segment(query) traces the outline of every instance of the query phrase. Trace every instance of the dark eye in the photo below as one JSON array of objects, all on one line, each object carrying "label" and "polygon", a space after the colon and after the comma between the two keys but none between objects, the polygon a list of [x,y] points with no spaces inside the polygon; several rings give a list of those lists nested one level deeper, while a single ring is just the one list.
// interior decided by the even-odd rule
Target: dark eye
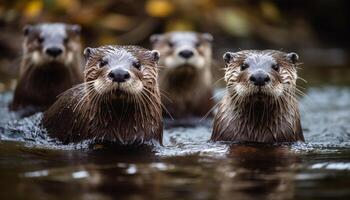
[{"label": "dark eye", "polygon": [[141,65],[140,61],[135,61],[134,63],[133,61],[133,66],[138,69],[140,70],[141,69]]},{"label": "dark eye", "polygon": [[173,47],[174,45],[172,42],[168,41],[168,45],[169,47]]},{"label": "dark eye", "polygon": [[195,45],[196,49],[197,48],[201,46],[201,43],[200,42],[196,42]]},{"label": "dark eye", "polygon": [[249,66],[250,65],[244,63],[240,66],[241,70],[242,71],[248,68]]},{"label": "dark eye", "polygon": [[43,37],[40,37],[37,39],[39,43],[43,43],[44,39]]},{"label": "dark eye", "polygon": [[278,64],[274,64],[272,65],[272,69],[273,69],[277,71],[279,71],[279,67],[280,68]]},{"label": "dark eye", "polygon": [[69,42],[69,38],[67,37],[65,37],[63,41],[64,43],[68,43]]},{"label": "dark eye", "polygon": [[107,65],[108,63],[108,61],[106,60],[101,60],[100,63],[100,68],[101,68]]}]

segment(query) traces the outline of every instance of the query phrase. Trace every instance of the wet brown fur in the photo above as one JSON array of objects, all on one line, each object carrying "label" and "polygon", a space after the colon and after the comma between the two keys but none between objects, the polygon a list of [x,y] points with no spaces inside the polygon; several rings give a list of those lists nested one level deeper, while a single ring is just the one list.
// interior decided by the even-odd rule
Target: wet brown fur
[{"label": "wet brown fur", "polygon": [[[296,94],[297,89],[296,86],[296,69],[298,64],[290,62],[286,57],[286,53],[270,50],[261,51],[247,50],[236,53],[240,55],[233,61],[226,65],[226,69],[225,78],[227,82],[226,93],[218,106],[217,114],[214,118],[213,133],[211,139],[213,141],[260,142],[267,143],[282,142],[287,142],[304,141],[300,120],[300,116]],[[253,87],[249,87],[246,71],[240,71],[240,66],[243,62],[248,54],[263,54],[270,55],[276,60],[280,67],[280,72],[272,71],[270,73],[271,80],[270,90],[276,89],[278,83],[283,83],[283,92],[280,96],[276,97],[272,95],[260,94],[254,93]],[[244,96],[239,95],[234,89],[237,82],[242,84],[246,84],[250,93]]]},{"label": "wet brown fur", "polygon": [[68,64],[57,62],[43,63],[37,64],[32,61],[32,52],[40,52],[42,47],[37,40],[40,33],[31,34],[25,37],[23,44],[23,54],[21,63],[19,79],[14,94],[14,98],[12,103],[10,106],[11,110],[18,110],[30,107],[31,109],[25,115],[33,114],[34,112],[46,110],[57,98],[57,96],[74,85],[81,83],[83,79],[81,67],[80,39],[78,34],[67,31],[67,36],[70,40],[66,45],[66,51],[73,52],[73,61]]},{"label": "wet brown fur", "polygon": [[[104,46],[95,49],[98,50],[89,57],[85,70],[85,83],[69,90],[62,95],[49,110],[44,113],[43,124],[50,136],[57,138],[64,143],[77,142],[88,139],[93,139],[98,142],[110,142],[125,145],[141,144],[154,141],[162,144],[162,113],[159,90],[157,80],[157,65],[151,53],[145,49],[134,46]],[[118,99],[112,95],[113,91],[109,93],[99,94],[92,87],[96,79],[106,76],[106,70],[97,68],[97,63],[105,52],[113,49],[117,49],[125,50],[140,60],[143,66],[142,72],[136,69],[130,69],[137,79],[141,80],[143,84],[142,93],[138,95],[121,94]],[[103,83],[103,87],[110,87],[107,83]]]}]

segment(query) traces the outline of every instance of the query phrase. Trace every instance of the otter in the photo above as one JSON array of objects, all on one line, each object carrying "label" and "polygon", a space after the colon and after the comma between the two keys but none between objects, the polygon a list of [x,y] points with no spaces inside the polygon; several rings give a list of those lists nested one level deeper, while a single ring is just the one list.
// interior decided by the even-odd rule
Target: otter
[{"label": "otter", "polygon": [[80,37],[81,27],[78,25],[74,25],[58,23],[42,23],[44,24],[30,25],[25,26],[24,30],[23,53],[21,63],[18,83],[15,89],[14,96],[10,109],[14,111],[22,110],[25,113],[22,115],[29,115],[39,111],[43,111],[53,104],[59,94],[70,88],[74,85],[82,82],[83,78],[81,60],[81,50]]},{"label": "otter", "polygon": [[300,116],[296,94],[298,90],[296,87],[298,61],[299,57],[295,52],[287,53],[275,50],[245,50],[234,53],[226,52],[223,56],[226,67],[225,69],[226,93],[223,98],[219,103],[217,112],[214,117],[213,128],[211,139],[213,141],[255,142],[266,143],[271,143],[304,141],[302,129],[300,121]]},{"label": "otter", "polygon": [[213,100],[211,99],[213,92],[211,68],[212,60],[212,51],[211,44],[213,37],[207,33],[185,32],[171,32],[163,34],[156,34],[151,36],[150,40],[153,45],[153,48],[159,51],[161,55],[159,65],[164,67],[160,69],[159,76],[159,82],[162,93],[162,101],[169,113],[165,113],[165,117],[168,114],[175,118],[198,117],[202,117],[207,114],[213,105]]},{"label": "otter", "polygon": [[157,78],[158,72],[157,63],[159,59],[159,52],[154,50],[152,51],[136,46],[118,46],[109,45],[96,48],[87,47],[84,51],[84,55],[86,59],[84,83],[76,86],[64,92],[52,106],[44,113],[42,123],[43,126],[51,137],[59,139],[63,144],[76,143],[85,140],[92,140],[97,143],[106,144],[118,144],[124,146],[130,145],[153,144],[153,141],[162,145],[162,135],[163,131],[162,118],[162,111],[160,95]]}]

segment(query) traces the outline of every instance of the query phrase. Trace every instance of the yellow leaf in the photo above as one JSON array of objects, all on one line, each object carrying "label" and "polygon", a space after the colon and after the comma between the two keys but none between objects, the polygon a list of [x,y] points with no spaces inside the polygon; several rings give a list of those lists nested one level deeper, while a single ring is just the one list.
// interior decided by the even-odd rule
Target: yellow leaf
[{"label": "yellow leaf", "polygon": [[175,31],[173,30],[181,31],[194,30],[194,27],[192,23],[188,21],[184,20],[174,19],[176,20],[169,20],[167,24],[166,25],[166,31]]},{"label": "yellow leaf", "polygon": [[224,29],[230,33],[230,34],[235,35],[240,37],[244,37],[250,34],[250,30],[251,28],[249,22],[247,18],[241,10],[237,9],[231,9],[219,9],[216,13],[216,20],[218,24],[219,25]]},{"label": "yellow leaf", "polygon": [[172,13],[174,9],[174,5],[168,0],[148,0],[146,4],[146,10],[149,15],[155,17],[164,17],[168,16]]},{"label": "yellow leaf", "polygon": [[272,2],[266,1],[262,1],[260,5],[263,15],[267,18],[271,20],[272,20],[276,21],[280,19],[280,14],[278,9]]},{"label": "yellow leaf", "polygon": [[108,34],[102,34],[99,39],[98,42],[98,43],[102,45],[113,44],[119,44],[118,40],[114,35]]},{"label": "yellow leaf", "polygon": [[77,0],[56,0],[56,4],[58,8],[64,9],[72,12],[75,11],[75,12],[79,11],[80,6],[80,2]]},{"label": "yellow leaf", "polygon": [[35,17],[39,15],[43,7],[43,2],[40,0],[33,0],[29,2],[25,8],[24,13],[25,16],[31,18]]}]

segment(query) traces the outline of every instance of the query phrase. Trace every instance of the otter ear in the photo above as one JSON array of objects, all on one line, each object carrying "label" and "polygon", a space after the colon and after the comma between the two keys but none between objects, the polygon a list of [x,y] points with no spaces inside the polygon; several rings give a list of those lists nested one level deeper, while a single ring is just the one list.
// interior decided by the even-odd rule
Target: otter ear
[{"label": "otter ear", "polygon": [[32,25],[25,25],[23,29],[23,32],[24,36],[28,36],[31,31],[32,31],[33,27]]},{"label": "otter ear", "polygon": [[150,42],[153,44],[159,41],[161,37],[161,34],[154,34],[150,36]]},{"label": "otter ear", "polygon": [[83,53],[85,58],[86,59],[87,59],[94,53],[95,49],[90,47],[86,47],[88,48],[85,48]]},{"label": "otter ear", "polygon": [[153,50],[151,51],[152,59],[155,63],[158,63],[160,56],[160,52],[156,50]]},{"label": "otter ear", "polygon": [[71,32],[76,34],[79,35],[81,34],[81,26],[79,25],[70,25],[69,29]]},{"label": "otter ear", "polygon": [[237,53],[227,52],[223,55],[223,60],[224,60],[226,64],[228,64],[233,61],[233,62],[236,61],[236,60],[238,56],[238,55]]},{"label": "otter ear", "polygon": [[297,53],[292,52],[287,54],[287,58],[294,64],[299,60],[299,57]]},{"label": "otter ear", "polygon": [[213,36],[209,33],[203,33],[202,36],[202,38],[206,41],[210,43],[213,41]]}]

